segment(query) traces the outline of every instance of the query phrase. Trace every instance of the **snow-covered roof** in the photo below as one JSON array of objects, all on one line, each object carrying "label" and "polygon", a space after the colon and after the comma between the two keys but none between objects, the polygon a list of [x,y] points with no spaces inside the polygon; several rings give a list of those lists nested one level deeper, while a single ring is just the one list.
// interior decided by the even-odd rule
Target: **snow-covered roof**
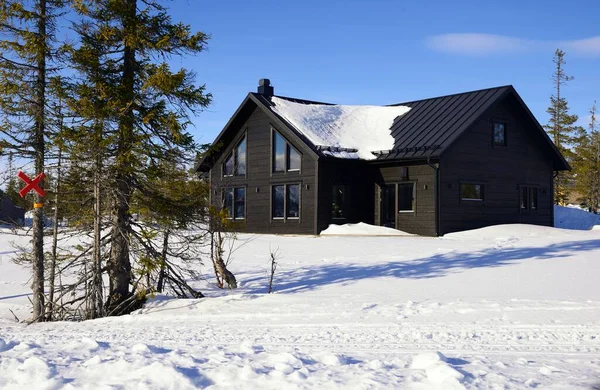
[{"label": "snow-covered roof", "polygon": [[396,118],[403,115],[409,111],[411,107],[403,106],[369,106],[351,105],[305,104],[278,97],[271,97],[272,110],[291,124],[302,134],[317,147],[328,147],[351,150],[328,150],[326,154],[344,158],[358,158],[368,160],[376,158],[372,153],[376,151],[394,149],[394,139],[390,130]]}]

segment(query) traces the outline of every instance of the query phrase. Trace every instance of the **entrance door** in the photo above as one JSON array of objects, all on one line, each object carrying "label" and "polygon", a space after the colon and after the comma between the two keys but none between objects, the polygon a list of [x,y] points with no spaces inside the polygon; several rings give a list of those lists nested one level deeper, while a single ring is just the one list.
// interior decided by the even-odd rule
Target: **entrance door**
[{"label": "entrance door", "polygon": [[388,184],[381,187],[381,225],[387,227],[396,228],[396,184]]}]

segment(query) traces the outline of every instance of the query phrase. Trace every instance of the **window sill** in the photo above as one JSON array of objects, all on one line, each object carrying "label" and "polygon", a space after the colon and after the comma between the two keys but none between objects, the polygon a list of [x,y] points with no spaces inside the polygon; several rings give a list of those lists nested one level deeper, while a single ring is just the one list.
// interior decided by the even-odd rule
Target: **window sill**
[{"label": "window sill", "polygon": [[401,210],[397,212],[400,214],[404,214],[413,213],[416,211],[414,210]]}]

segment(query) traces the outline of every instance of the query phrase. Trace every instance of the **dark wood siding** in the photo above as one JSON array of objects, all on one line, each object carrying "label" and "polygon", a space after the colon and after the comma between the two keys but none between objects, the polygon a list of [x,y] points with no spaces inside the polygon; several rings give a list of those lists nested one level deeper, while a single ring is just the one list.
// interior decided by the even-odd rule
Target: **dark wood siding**
[{"label": "dark wood siding", "polygon": [[[415,211],[411,213],[409,212],[397,213],[396,218],[396,228],[409,233],[432,236],[436,236],[435,177],[435,171],[433,167],[427,164],[409,165],[404,164],[400,165],[389,165],[379,167],[376,175],[377,179],[375,185],[376,203],[374,208],[376,215],[375,223],[381,226],[380,205],[380,186],[386,184],[411,182],[415,183]],[[408,180],[402,177],[402,167],[408,167]]]},{"label": "dark wood siding", "polygon": [[[533,123],[527,118],[512,96],[499,103],[474,123],[441,157],[440,180],[440,234],[498,224],[511,223],[525,223],[552,226],[553,222],[552,210],[552,183],[553,171],[551,158],[540,150],[541,142]],[[539,206],[537,211],[521,212],[519,208],[519,186],[539,187]],[[460,182],[484,184],[484,201],[460,201]],[[492,130],[494,121],[506,123],[506,146],[493,145]]]},{"label": "dark wood siding", "polygon": [[[221,188],[232,187],[246,187],[246,217],[242,231],[257,233],[296,234],[315,234],[316,168],[316,160],[311,154],[306,145],[299,141],[287,129],[277,128],[272,124],[269,117],[260,109],[256,108],[245,123],[238,128],[236,136],[232,137],[232,142],[224,146],[224,151],[213,166],[210,173],[211,183],[211,203],[216,206],[221,205]],[[296,220],[275,220],[271,218],[271,186],[279,184],[300,184],[301,191],[300,198],[300,218]],[[277,131],[295,148],[302,154],[300,172],[273,173],[271,169],[271,146],[273,129]],[[247,137],[247,171],[246,176],[238,177],[222,177],[222,166],[224,159],[245,133]]]},{"label": "dark wood siding", "polygon": [[[374,195],[373,190],[377,169],[363,161],[353,160],[344,160],[325,158],[318,161],[319,182],[318,189],[318,219],[317,227],[319,233],[331,224],[338,224],[364,222],[374,224]],[[332,215],[333,189],[335,185],[345,186],[347,190],[347,210],[345,219],[334,219]]]}]

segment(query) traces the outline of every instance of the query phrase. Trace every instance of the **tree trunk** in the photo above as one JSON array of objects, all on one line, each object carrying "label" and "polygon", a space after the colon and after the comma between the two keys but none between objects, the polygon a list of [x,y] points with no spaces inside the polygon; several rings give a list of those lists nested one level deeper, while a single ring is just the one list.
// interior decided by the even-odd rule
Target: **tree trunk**
[{"label": "tree trunk", "polygon": [[54,296],[55,290],[56,265],[57,263],[57,247],[58,225],[59,207],[58,207],[61,176],[62,149],[59,145],[58,152],[57,173],[54,203],[53,232],[51,266],[49,278],[49,303],[50,313],[48,313],[48,320],[53,320],[55,308]]},{"label": "tree trunk", "polygon": [[101,165],[101,157],[98,146],[96,153],[94,172],[94,208],[93,231],[93,280],[92,303],[92,318],[98,318],[103,316],[103,297],[102,268],[101,264],[102,260],[101,251],[101,221],[102,213],[101,182],[101,177],[100,173]]},{"label": "tree trunk", "polygon": [[133,37],[137,34],[135,19],[136,21],[137,0],[126,0],[125,5],[127,9],[122,21],[124,34],[123,65],[123,75],[121,83],[121,92],[122,112],[118,130],[119,134],[115,168],[115,184],[112,215],[112,220],[111,251],[108,265],[110,284],[110,288],[107,306],[108,312],[113,315],[125,314],[128,309],[122,307],[122,303],[131,296],[129,288],[131,281],[131,267],[129,255],[130,215],[129,211],[132,194],[134,160],[133,156],[135,115],[133,109],[135,93],[135,49],[132,45]]},{"label": "tree trunk", "polygon": [[164,281],[166,270],[166,266],[168,247],[168,243],[170,232],[168,228],[166,228],[164,234],[163,241],[163,245],[161,257],[161,265],[157,285],[157,291],[162,294],[164,287]]},{"label": "tree trunk", "polygon": [[[39,0],[38,4],[39,8],[39,17],[37,23],[37,32],[39,35],[40,43],[37,54],[36,63],[37,72],[36,85],[36,111],[34,123],[35,129],[34,142],[35,164],[36,175],[44,172],[45,144],[44,136],[45,130],[45,111],[46,65],[47,45],[46,22],[46,0]],[[32,279],[33,301],[33,322],[44,321],[45,306],[44,303],[45,299],[44,292],[44,250],[43,245],[44,215],[42,207],[34,207],[33,218],[33,275]],[[40,205],[44,202],[42,196],[36,193],[34,202]]]},{"label": "tree trunk", "polygon": [[213,263],[217,272],[220,276],[222,280],[226,283],[229,289],[233,289],[237,288],[237,281],[234,275],[227,268],[223,258],[223,250],[224,240],[221,232],[219,230],[217,233],[216,255],[213,259]]}]

